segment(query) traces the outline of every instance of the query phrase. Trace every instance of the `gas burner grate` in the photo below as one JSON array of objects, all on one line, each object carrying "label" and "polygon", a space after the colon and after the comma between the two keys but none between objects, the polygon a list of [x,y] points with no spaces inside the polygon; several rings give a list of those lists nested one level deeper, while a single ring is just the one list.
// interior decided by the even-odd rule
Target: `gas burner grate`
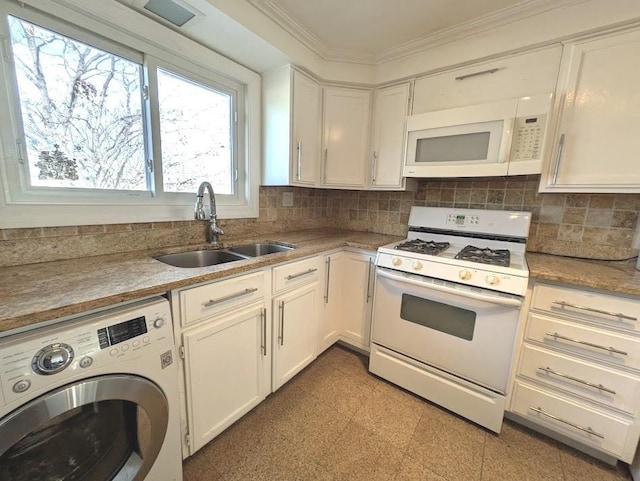
[{"label": "gas burner grate", "polygon": [[441,242],[427,241],[419,239],[412,239],[397,245],[393,248],[400,250],[429,255],[437,255],[445,250],[450,246],[450,242]]},{"label": "gas burner grate", "polygon": [[457,259],[505,267],[509,267],[510,263],[510,251],[506,249],[498,249],[494,250],[489,248],[481,248],[469,245],[461,250],[455,257]]}]

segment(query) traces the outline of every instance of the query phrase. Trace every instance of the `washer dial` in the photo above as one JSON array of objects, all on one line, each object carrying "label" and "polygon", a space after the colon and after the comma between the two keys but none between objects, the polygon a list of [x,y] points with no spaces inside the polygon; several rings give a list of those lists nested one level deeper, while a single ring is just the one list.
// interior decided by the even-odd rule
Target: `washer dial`
[{"label": "washer dial", "polygon": [[64,343],[56,343],[45,347],[36,353],[32,360],[32,368],[35,373],[42,375],[50,375],[55,374],[63,370],[70,365],[74,357],[74,352],[72,347]]}]

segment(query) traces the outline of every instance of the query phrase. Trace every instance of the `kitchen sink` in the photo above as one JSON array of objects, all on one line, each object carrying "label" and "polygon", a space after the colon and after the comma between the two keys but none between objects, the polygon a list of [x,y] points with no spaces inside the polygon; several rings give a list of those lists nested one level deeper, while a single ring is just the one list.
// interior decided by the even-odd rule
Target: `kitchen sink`
[{"label": "kitchen sink", "polygon": [[197,250],[180,253],[162,255],[154,258],[157,260],[172,266],[184,268],[190,268],[203,267],[221,264],[234,261],[247,259],[249,257],[240,253],[230,252],[226,250]]},{"label": "kitchen sink", "polygon": [[254,257],[275,253],[289,251],[294,249],[294,247],[275,243],[253,243],[251,244],[246,244],[229,247],[228,250],[245,256]]}]

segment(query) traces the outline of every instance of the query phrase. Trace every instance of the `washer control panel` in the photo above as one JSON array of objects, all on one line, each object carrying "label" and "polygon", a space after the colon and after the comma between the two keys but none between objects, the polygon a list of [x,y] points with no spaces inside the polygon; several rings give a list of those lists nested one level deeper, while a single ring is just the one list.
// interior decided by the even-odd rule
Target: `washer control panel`
[{"label": "washer control panel", "polygon": [[0,339],[0,388],[6,404],[52,385],[61,385],[68,379],[94,375],[95,370],[134,360],[144,355],[172,347],[173,337],[170,308],[166,299],[152,299],[94,314],[76,318]]}]

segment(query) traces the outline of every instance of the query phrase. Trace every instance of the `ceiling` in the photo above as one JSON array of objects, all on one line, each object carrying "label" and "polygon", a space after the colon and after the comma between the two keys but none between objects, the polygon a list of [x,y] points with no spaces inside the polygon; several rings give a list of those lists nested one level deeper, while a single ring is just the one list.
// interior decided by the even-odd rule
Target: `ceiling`
[{"label": "ceiling", "polygon": [[[112,0],[126,5],[200,43],[261,73],[292,60],[287,49],[291,43],[305,47],[320,60],[374,66],[454,41],[569,4],[578,4],[586,0],[148,0]],[[165,7],[187,9],[194,17],[181,26],[174,25],[145,8],[152,3]],[[283,43],[282,34],[289,40]],[[279,38],[274,45],[272,38]]]},{"label": "ceiling", "polygon": [[246,0],[251,3],[296,38],[326,60],[351,61],[373,64],[448,40],[464,36],[566,4],[580,2],[567,0],[366,0]]}]

